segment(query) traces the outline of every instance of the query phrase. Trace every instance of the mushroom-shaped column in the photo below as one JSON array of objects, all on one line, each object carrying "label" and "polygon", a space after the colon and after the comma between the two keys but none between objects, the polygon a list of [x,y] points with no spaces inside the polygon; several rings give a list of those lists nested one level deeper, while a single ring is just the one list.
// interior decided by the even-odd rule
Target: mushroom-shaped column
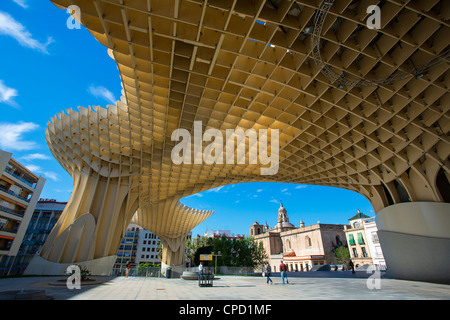
[{"label": "mushroom-shaped column", "polygon": [[138,144],[133,139],[133,135],[141,135],[140,126],[132,126],[126,105],[119,101],[117,106],[110,106],[106,109],[95,107],[94,109],[80,108],[78,112],[70,109],[55,116],[49,124],[46,133],[47,143],[52,153],[58,161],[73,178],[73,193],[62,214],[47,240],[40,254],[40,264],[47,264],[40,273],[54,274],[55,267],[61,273],[65,264],[77,263],[87,266],[92,271],[98,274],[108,273],[112,268],[120,242],[132,217],[144,199],[148,199],[149,182],[148,161],[142,160],[145,156],[145,147],[141,139]]},{"label": "mushroom-shaped column", "polygon": [[191,208],[181,203],[177,197],[173,197],[162,201],[139,208],[137,215],[134,220],[138,224],[144,228],[158,235],[161,240],[163,245],[162,252],[162,273],[169,266],[176,272],[177,267],[183,267],[185,260],[185,241],[189,232],[195,227],[213,214],[213,211],[199,210]]}]

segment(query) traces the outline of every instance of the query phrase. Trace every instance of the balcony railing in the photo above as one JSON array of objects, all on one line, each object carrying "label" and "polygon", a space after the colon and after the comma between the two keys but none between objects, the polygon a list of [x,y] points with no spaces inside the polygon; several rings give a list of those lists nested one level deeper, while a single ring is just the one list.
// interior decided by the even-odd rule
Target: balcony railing
[{"label": "balcony railing", "polygon": [[22,218],[23,218],[24,212],[26,211],[18,211],[8,208],[4,206],[0,205],[0,211],[3,211],[19,217]]},{"label": "balcony railing", "polygon": [[10,228],[6,227],[6,225],[2,226],[0,226],[0,231],[2,231],[12,233],[16,233],[16,232],[15,228]]},{"label": "balcony railing", "polygon": [[0,186],[0,190],[1,190],[18,198],[26,202],[29,202],[30,200],[23,197],[9,190],[8,190],[2,186]]},{"label": "balcony railing", "polygon": [[7,168],[5,168],[6,173],[7,172],[16,178],[33,188],[35,187],[35,183],[32,183],[28,181],[22,177],[16,174],[11,170]]}]

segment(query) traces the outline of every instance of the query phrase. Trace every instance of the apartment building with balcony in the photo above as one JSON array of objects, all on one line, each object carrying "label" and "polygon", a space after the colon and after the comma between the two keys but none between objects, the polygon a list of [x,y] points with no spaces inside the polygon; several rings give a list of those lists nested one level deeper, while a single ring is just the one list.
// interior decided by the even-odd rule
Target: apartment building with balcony
[{"label": "apartment building with balcony", "polygon": [[30,221],[45,183],[46,179],[33,173],[13,158],[11,153],[0,150],[0,249],[0,275],[9,269],[18,253]]},{"label": "apartment building with balcony", "polygon": [[130,223],[122,240],[117,253],[117,257],[115,263],[113,267],[113,273],[119,275],[124,273],[126,269],[128,261],[130,262],[132,266],[136,266],[136,260],[139,238],[142,228],[136,224]]},{"label": "apartment building with balcony", "polygon": [[377,228],[374,218],[366,215],[358,210],[356,215],[349,219],[350,224],[349,226],[345,226],[344,231],[346,235],[350,256],[354,263],[355,267],[366,265],[374,265],[379,269],[383,270],[386,269],[386,265],[379,241],[378,239]]},{"label": "apartment building with balcony", "polygon": [[148,263],[156,264],[161,263],[161,257],[158,255],[160,243],[160,239],[156,235],[149,231],[132,222],[130,223],[124,236],[122,239],[119,249],[117,253],[117,258],[112,272],[117,275],[124,275],[127,263],[129,260],[134,270],[139,264]]},{"label": "apartment building with balcony", "polygon": [[26,268],[34,255],[40,252],[48,236],[64,210],[67,202],[59,202],[54,199],[39,199],[27,229],[17,256],[14,262],[12,269],[17,273],[22,273]]}]

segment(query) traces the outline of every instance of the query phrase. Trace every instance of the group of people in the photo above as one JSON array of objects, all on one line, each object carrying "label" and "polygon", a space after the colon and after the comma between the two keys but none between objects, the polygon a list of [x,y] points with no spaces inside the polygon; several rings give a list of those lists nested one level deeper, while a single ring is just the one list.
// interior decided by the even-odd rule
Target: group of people
[{"label": "group of people", "polygon": [[[285,280],[288,285],[289,283],[287,276],[287,267],[282,260],[281,263],[279,267],[280,271],[280,273],[283,284],[285,284]],[[274,284],[271,278],[271,267],[269,263],[267,263],[264,268],[263,272],[267,279],[266,283]],[[355,274],[355,271],[353,262],[350,259],[349,264],[349,265],[352,271],[352,274]]]},{"label": "group of people", "polygon": [[[286,280],[286,284],[290,284],[289,283],[287,276],[287,266],[285,265],[283,261],[281,261],[281,263],[279,267],[280,271],[281,279],[282,279],[282,283],[285,284],[285,280]],[[271,267],[269,263],[268,262],[264,268],[264,275],[265,275],[267,279],[267,283],[273,284],[273,282],[271,278]]]}]

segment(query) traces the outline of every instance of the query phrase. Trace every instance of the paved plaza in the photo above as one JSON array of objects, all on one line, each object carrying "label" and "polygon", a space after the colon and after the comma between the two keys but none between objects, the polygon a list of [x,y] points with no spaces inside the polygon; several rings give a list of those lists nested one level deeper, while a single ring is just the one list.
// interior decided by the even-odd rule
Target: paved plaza
[{"label": "paved plaza", "polygon": [[[289,284],[282,284],[281,279],[276,275],[272,277],[274,284],[266,284],[266,279],[262,277],[236,276],[221,276],[213,282],[213,287],[199,287],[197,281],[193,280],[135,277],[95,277],[98,284],[82,285],[80,290],[70,290],[64,285],[64,281],[57,285],[57,280],[64,280],[64,277],[36,277],[8,278],[0,279],[0,292],[19,290],[44,290],[46,295],[56,300],[225,300],[346,300],[350,299],[367,300],[408,300],[412,299],[425,300],[450,300],[450,285],[391,279],[382,276],[379,280],[379,289],[373,287],[377,283],[364,272],[357,272],[356,276],[348,272],[316,272],[314,273],[300,273],[292,274],[289,278]],[[8,297],[3,293],[3,299]]]}]

